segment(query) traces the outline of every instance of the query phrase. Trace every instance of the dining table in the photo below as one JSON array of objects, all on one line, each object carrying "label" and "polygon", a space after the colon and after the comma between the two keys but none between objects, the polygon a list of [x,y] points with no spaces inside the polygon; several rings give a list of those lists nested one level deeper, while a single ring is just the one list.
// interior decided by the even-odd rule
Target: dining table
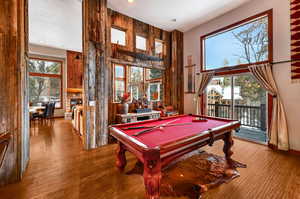
[{"label": "dining table", "polygon": [[45,109],[45,106],[29,106],[29,113],[31,117],[32,115],[32,114],[41,112],[42,111]]}]

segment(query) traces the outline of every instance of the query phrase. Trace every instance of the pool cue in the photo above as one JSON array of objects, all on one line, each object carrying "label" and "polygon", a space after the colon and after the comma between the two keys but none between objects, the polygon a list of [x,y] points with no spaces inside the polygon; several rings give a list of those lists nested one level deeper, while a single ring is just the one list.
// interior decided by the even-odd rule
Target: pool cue
[{"label": "pool cue", "polygon": [[[140,129],[153,128],[157,126],[139,126],[137,127],[132,127],[126,128],[122,128],[122,130],[133,130]],[[181,123],[179,124],[173,124],[162,126],[165,127],[179,126],[184,125],[190,125],[194,123]]]},{"label": "pool cue", "polygon": [[156,129],[164,126],[179,120],[180,119],[175,119],[177,120],[173,120],[169,122],[156,126],[150,129],[144,130],[134,134],[133,136],[137,136],[148,132],[152,131]]}]

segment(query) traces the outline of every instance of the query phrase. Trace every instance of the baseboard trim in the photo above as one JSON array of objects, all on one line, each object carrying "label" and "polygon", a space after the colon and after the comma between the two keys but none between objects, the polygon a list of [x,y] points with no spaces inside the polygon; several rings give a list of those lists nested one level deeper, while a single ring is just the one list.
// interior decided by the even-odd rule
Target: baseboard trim
[{"label": "baseboard trim", "polygon": [[243,138],[237,136],[233,136],[233,138],[239,140],[244,141],[255,144],[266,146],[268,146],[268,144],[267,143],[259,142],[254,141],[249,139]]},{"label": "baseboard trim", "polygon": [[[263,145],[267,146],[274,151],[280,151],[282,150],[278,150],[278,147],[271,144],[265,143],[265,144],[263,143],[255,142],[251,140],[249,140],[242,138],[234,136],[234,138],[240,140],[245,141],[256,144]],[[294,150],[290,149],[290,150],[284,152],[287,152],[291,154],[300,156],[300,151],[296,150]]]},{"label": "baseboard trim", "polygon": [[289,153],[296,155],[299,155],[300,157],[300,151],[294,150],[289,150]]}]

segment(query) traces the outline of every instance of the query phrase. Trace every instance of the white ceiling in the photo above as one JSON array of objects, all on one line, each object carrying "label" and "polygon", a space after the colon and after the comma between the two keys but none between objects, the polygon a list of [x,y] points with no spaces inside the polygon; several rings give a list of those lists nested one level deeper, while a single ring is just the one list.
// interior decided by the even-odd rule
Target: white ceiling
[{"label": "white ceiling", "polygon": [[[176,29],[180,30],[184,32],[189,30],[194,27],[210,20],[236,8],[251,0],[134,0],[134,3],[130,3],[126,0],[108,0],[109,5],[112,9],[150,24],[168,31]],[[176,22],[171,20],[176,19]]]},{"label": "white ceiling", "polygon": [[82,48],[82,5],[81,1],[75,0],[29,0],[29,42],[33,44],[58,48],[63,49],[72,50],[81,52]]},{"label": "white ceiling", "polygon": [[[109,7],[117,11],[137,19],[168,31],[176,29],[180,30],[184,32],[198,25],[208,21],[233,9],[250,0],[134,0],[134,3],[128,3],[128,0],[108,0]],[[63,49],[78,51],[82,51],[82,0],[29,0],[29,39],[30,43],[35,44]],[[176,18],[176,22],[172,21]]]}]

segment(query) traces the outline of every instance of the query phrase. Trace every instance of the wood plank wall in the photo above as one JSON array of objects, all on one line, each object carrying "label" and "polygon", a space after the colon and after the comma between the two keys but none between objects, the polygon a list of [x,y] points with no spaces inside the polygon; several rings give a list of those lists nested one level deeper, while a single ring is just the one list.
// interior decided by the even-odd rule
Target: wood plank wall
[{"label": "wood plank wall", "polygon": [[[26,31],[27,21],[26,11],[27,5],[27,0],[6,0],[4,1],[0,1],[0,80],[1,84],[0,89],[0,133],[10,133],[12,137],[6,156],[4,160],[3,166],[0,170],[0,186],[17,181],[21,178],[22,170],[26,168],[29,152],[29,146],[25,142],[29,143],[28,134],[28,124],[26,124],[28,117],[25,113],[28,107],[28,103],[25,107],[26,99],[26,93],[24,89],[26,82],[24,78],[26,78],[26,63],[25,59],[26,55],[26,50],[28,47]],[[20,137],[23,132],[24,136]]]},{"label": "wood plank wall", "polygon": [[170,80],[166,82],[166,87],[168,87],[171,89],[166,89],[171,91],[170,98],[169,97],[170,102],[179,113],[183,114],[184,110],[184,82],[183,55],[183,33],[179,31],[176,30],[171,33],[171,42],[172,40],[171,48],[172,46],[171,53],[171,66],[167,71],[167,75],[171,78]]},{"label": "wood plank wall", "polygon": [[[142,52],[143,53],[148,55],[155,56],[155,41],[156,39],[160,40],[164,42],[164,52],[162,56],[164,62],[163,64],[166,69],[165,74],[163,78],[163,82],[165,86],[164,91],[164,101],[166,105],[172,105],[182,113],[183,113],[183,74],[183,33],[178,31],[170,32],[160,29],[130,17],[109,9],[108,12],[109,23],[111,27],[117,28],[126,31],[126,46],[118,46],[119,50],[120,49],[126,50],[134,52],[141,52],[141,51],[135,48],[136,44],[135,38],[137,34],[138,35],[147,38],[147,48],[146,52]],[[110,101],[109,102],[109,123],[111,124],[115,122],[115,116],[117,112],[116,104],[113,103],[113,94],[112,89],[109,96]],[[112,50],[110,56],[113,58],[124,59],[124,57],[116,57],[116,44],[112,44]],[[110,70],[114,69],[110,62]],[[110,78],[113,79],[112,75]]]},{"label": "wood plank wall", "polygon": [[67,88],[82,88],[83,80],[83,58],[82,53],[73,51],[67,51]]}]

